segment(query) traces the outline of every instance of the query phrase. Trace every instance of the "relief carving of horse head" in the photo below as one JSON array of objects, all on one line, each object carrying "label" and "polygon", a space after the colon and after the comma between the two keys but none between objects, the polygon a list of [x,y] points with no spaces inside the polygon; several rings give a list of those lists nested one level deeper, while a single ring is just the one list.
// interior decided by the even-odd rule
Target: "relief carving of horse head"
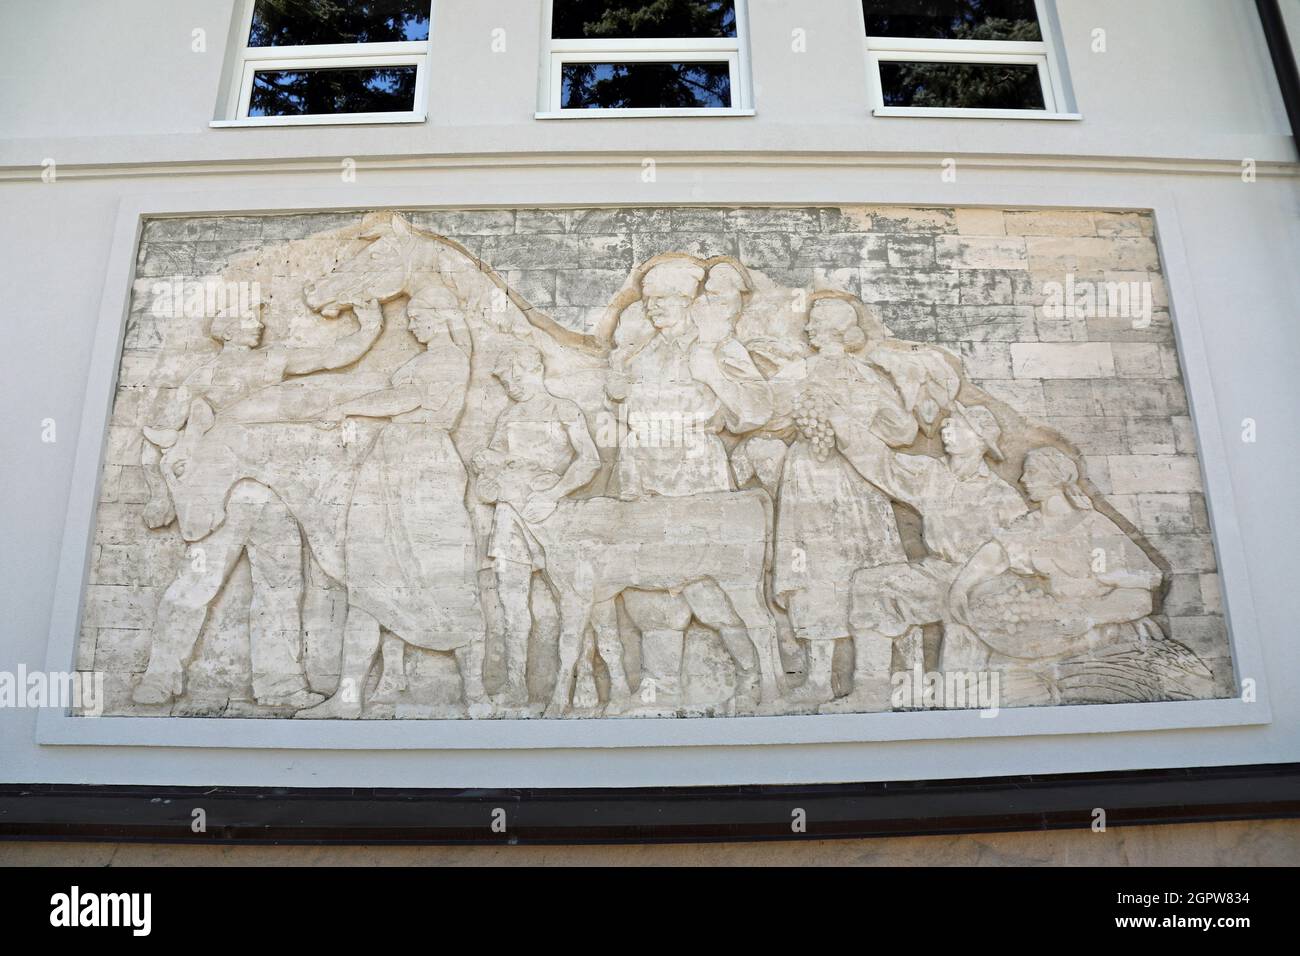
[{"label": "relief carving of horse head", "polygon": [[397,213],[384,212],[369,215],[364,222],[360,238],[370,240],[369,244],[350,257],[339,262],[326,274],[303,284],[304,299],[312,310],[328,318],[337,317],[344,309],[372,301],[387,302],[413,291],[411,287],[413,271],[422,262],[420,251],[427,245],[405,219]]}]

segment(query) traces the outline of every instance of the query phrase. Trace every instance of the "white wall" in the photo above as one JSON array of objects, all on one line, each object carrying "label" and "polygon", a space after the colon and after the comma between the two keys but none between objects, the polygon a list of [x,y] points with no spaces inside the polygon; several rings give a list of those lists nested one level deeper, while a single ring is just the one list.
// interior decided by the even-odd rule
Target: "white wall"
[{"label": "white wall", "polygon": [[[464,203],[710,203],[872,202],[888,189],[905,186],[945,206],[1048,191],[1062,202],[1111,187],[1154,204],[1172,193],[1181,225],[1178,236],[1192,268],[1189,296],[1202,319],[1220,420],[1199,423],[1223,434],[1234,499],[1210,506],[1234,511],[1247,545],[1250,579],[1275,714],[1267,727],[987,740],[550,753],[241,751],[214,749],[38,747],[33,710],[0,709],[0,781],[332,786],[547,786],[609,779],[627,785],[926,778],[1300,760],[1300,702],[1289,691],[1300,682],[1300,583],[1294,543],[1300,533],[1300,454],[1293,417],[1299,409],[1300,171],[1253,3],[1218,0],[1059,0],[1065,47],[1082,122],[875,119],[867,109],[857,0],[750,1],[757,116],[725,119],[535,121],[539,10],[526,0],[437,0],[429,123],[416,126],[211,130],[232,0],[49,0],[0,5],[0,177],[3,348],[0,362],[0,670],[42,667],[90,353],[119,199],[265,189],[268,206],[286,189],[335,187],[365,206],[385,187],[452,187]],[[658,184],[639,183],[642,155],[663,158]],[[357,184],[339,182],[338,158],[361,159]],[[790,54],[789,35],[795,25],[808,29],[810,53]],[[510,52],[491,54],[489,30],[508,28]],[[940,182],[938,159],[958,158],[958,182]],[[208,53],[190,52],[190,30],[207,28]],[[1107,29],[1108,53],[1090,53],[1091,29]],[[58,163],[57,182],[41,183],[39,163],[48,156]],[[1260,162],[1257,182],[1240,181],[1244,156]],[[1244,417],[1258,421],[1257,443],[1238,440]],[[58,441],[41,443],[42,420],[56,420]]]},{"label": "white wall", "polygon": [[[872,117],[868,107],[859,0],[749,0],[756,116],[670,120],[595,120],[535,121],[541,0],[434,0],[428,123],[411,126],[212,130],[235,0],[44,0],[38,5],[14,2],[0,5],[0,71],[9,94],[0,99],[0,164],[27,165],[51,156],[61,163],[131,163],[240,158],[485,153],[506,150],[740,150],[989,153],[1291,160],[1296,156],[1254,4],[1243,0],[1057,0],[1063,43],[1083,123],[926,120]],[[791,30],[807,30],[808,53],[791,52]],[[507,53],[490,51],[493,28],[507,29]],[[207,53],[191,52],[191,30],[206,30]],[[1107,53],[1091,53],[1092,30],[1106,30]]]}]

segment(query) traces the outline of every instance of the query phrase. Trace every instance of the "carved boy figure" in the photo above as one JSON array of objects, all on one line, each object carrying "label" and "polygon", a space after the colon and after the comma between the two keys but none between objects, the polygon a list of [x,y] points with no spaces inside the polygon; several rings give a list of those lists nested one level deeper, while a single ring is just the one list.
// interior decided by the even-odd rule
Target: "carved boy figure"
[{"label": "carved boy figure", "polygon": [[[495,506],[488,556],[493,562],[505,625],[507,682],[501,703],[512,708],[528,704],[526,680],[527,652],[532,622],[529,599],[533,574],[545,569],[545,541],[564,520],[556,510],[564,497],[588,484],[599,470],[599,457],[582,412],[573,402],[552,396],[544,385],[544,367],[539,350],[522,343],[502,352],[492,372],[499,379],[512,403],[498,418],[488,447],[474,457],[479,497]],[[620,649],[601,646],[609,670],[614,694],[625,698],[628,692]]]},{"label": "carved boy figure", "polygon": [[382,330],[383,316],[379,302],[370,302],[353,308],[360,327],[323,348],[304,348],[262,343],[265,326],[258,314],[242,314],[236,309],[223,310],[211,319],[209,336],[222,344],[219,352],[188,375],[169,408],[163,411],[146,434],[151,442],[168,448],[179,436],[179,430],[186,425],[197,401],[203,401],[213,414],[240,403],[242,407],[241,421],[274,420],[254,397],[261,389],[281,383],[286,377],[342,368],[358,360],[370,349]]},{"label": "carved boy figure", "polygon": [[[832,412],[832,423],[843,453],[862,475],[893,498],[914,507],[922,517],[924,542],[930,554],[919,561],[884,565],[860,570],[853,575],[850,614],[855,650],[854,688],[850,694],[821,708],[828,712],[883,709],[887,700],[892,641],[925,624],[948,622],[947,598],[950,586],[965,562],[992,536],[1028,510],[1020,494],[987,466],[986,456],[1001,460],[1001,429],[992,413],[984,406],[965,407],[958,401],[940,429],[946,460],[894,452],[873,433],[839,412]],[[957,663],[963,651],[946,630],[943,653],[945,667]]]}]

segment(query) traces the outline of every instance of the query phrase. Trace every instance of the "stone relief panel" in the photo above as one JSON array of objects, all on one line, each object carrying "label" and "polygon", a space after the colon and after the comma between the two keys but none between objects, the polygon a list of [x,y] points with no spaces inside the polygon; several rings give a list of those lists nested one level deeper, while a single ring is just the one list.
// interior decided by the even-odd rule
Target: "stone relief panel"
[{"label": "stone relief panel", "polygon": [[351,213],[149,220],[143,233],[106,452],[77,667],[105,674],[108,715],[292,717],[301,719],[704,716],[839,713],[1200,699],[1232,696],[1235,686],[1196,451],[1150,216],[1140,213],[850,206],[839,208],[633,208]]}]

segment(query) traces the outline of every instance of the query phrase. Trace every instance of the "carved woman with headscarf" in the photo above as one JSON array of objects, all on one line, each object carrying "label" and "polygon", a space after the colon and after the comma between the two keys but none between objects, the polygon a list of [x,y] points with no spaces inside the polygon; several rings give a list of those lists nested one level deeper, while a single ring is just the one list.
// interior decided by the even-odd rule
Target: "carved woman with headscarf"
[{"label": "carved woman with headscarf", "polygon": [[[894,384],[860,355],[869,342],[854,299],[834,292],[815,296],[808,318],[807,335],[815,354],[783,368],[771,382],[781,409],[790,415],[772,424],[793,423],[793,441],[784,459],[778,497],[772,590],[778,603],[786,607],[796,637],[808,643],[808,670],[805,682],[787,695],[793,700],[819,704],[832,700],[831,667],[835,639],[849,638],[848,611],[851,575],[860,568],[906,560],[892,507],[887,496],[870,484],[839,451],[830,419],[832,409],[852,417],[893,447],[914,442],[918,429],[916,418],[904,408]],[[872,331],[883,337],[885,329],[879,324]]]}]

